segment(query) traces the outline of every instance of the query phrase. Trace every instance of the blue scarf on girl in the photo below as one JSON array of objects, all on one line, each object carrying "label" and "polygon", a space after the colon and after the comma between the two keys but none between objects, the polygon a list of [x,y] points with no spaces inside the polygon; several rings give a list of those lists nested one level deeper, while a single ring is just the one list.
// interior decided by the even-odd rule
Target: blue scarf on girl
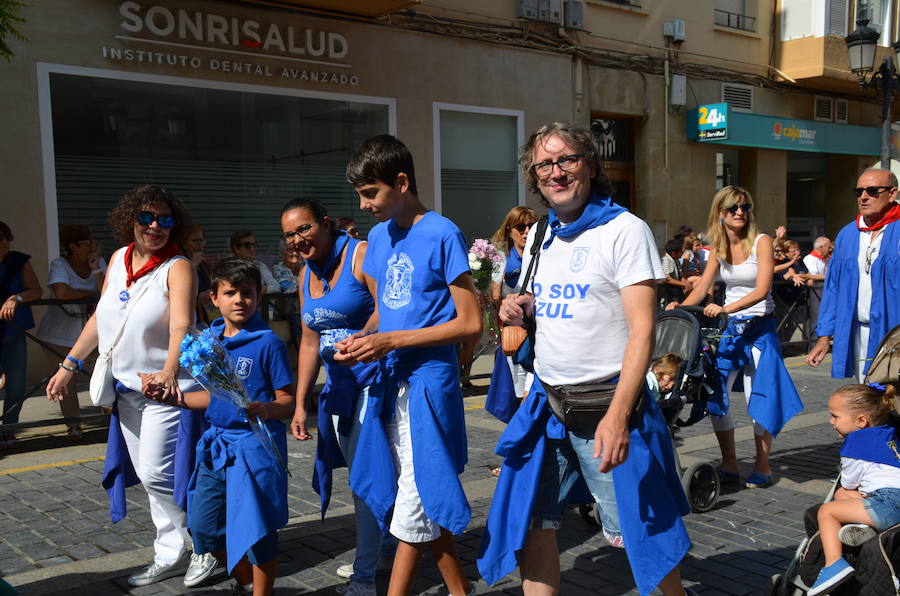
[{"label": "blue scarf on girl", "polygon": [[515,288],[521,273],[522,263],[522,258],[515,246],[511,246],[506,259],[506,263],[504,277],[506,285],[512,288]]},{"label": "blue scarf on girl", "polygon": [[550,236],[543,245],[543,249],[547,249],[555,237],[568,238],[574,237],[589,229],[605,224],[628,210],[614,202],[611,196],[602,197],[594,192],[590,197],[581,215],[574,221],[564,225],[560,221],[554,209],[550,209],[548,217]]},{"label": "blue scarf on girl", "polygon": [[349,241],[349,237],[346,231],[339,231],[331,250],[325,263],[321,266],[311,259],[306,261],[309,270],[317,276],[322,281],[323,287],[323,293],[327,293],[330,289],[327,279],[328,275],[338,264],[342,251]]}]

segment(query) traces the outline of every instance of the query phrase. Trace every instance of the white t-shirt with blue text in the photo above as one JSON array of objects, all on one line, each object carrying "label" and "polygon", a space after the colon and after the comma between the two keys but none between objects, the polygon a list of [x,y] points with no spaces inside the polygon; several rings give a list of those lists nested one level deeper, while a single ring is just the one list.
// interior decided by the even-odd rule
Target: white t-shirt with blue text
[{"label": "white t-shirt with blue text", "polygon": [[[553,386],[610,380],[620,373],[628,332],[621,299],[621,289],[643,281],[663,278],[662,266],[652,234],[645,222],[627,211],[606,224],[589,229],[572,238],[555,237],[547,249],[542,250],[533,289],[537,327],[535,347],[535,370],[542,382]],[[531,256],[530,249],[536,230],[536,225],[530,232],[521,271],[526,272]]]}]

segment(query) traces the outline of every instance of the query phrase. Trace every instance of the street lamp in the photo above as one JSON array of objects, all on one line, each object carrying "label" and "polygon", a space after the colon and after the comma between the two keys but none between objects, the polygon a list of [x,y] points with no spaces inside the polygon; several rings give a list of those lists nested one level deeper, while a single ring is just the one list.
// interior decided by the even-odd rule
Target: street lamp
[{"label": "street lamp", "polygon": [[[857,28],[845,38],[848,52],[849,69],[857,76],[860,88],[864,90],[873,88],[883,96],[881,163],[882,168],[890,169],[891,104],[893,91],[900,91],[900,80],[892,58],[886,55],[877,72],[873,73],[867,82],[866,75],[873,72],[877,44],[881,34],[868,26],[868,19],[857,20]],[[891,46],[900,64],[900,40]]]}]

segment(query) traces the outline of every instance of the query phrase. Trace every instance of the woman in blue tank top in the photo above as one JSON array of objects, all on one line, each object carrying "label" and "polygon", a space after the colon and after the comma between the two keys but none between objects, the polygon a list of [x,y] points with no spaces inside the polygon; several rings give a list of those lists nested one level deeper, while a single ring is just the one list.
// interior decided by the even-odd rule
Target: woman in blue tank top
[{"label": "woman in blue tank top", "polygon": [[[298,252],[307,263],[300,272],[301,337],[298,362],[297,403],[290,429],[295,438],[302,441],[312,439],[306,428],[306,400],[317,378],[320,362],[326,367],[326,383],[318,399],[318,438],[313,486],[320,496],[323,517],[330,501],[332,470],[337,467],[351,467],[368,398],[368,388],[378,371],[377,363],[346,366],[334,363],[335,343],[362,329],[374,311],[373,289],[366,286],[362,270],[367,244],[350,237],[329,218],[323,205],[316,199],[294,199],[282,209],[281,220],[284,240],[289,248]],[[356,557],[352,568],[338,568],[338,574],[350,578],[351,582],[342,591],[346,594],[375,594],[374,575],[381,552],[382,533],[375,518],[361,498],[354,494],[356,512],[357,542]]]}]

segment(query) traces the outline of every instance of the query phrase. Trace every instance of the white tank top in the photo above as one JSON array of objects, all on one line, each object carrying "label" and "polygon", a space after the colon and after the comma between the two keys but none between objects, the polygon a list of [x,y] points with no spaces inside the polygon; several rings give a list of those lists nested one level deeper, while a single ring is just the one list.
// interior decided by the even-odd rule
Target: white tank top
[{"label": "white tank top", "polygon": [[[116,337],[122,321],[131,304],[137,305],[129,314],[121,337],[113,353],[112,366],[114,377],[131,390],[141,392],[141,381],[137,373],[150,373],[162,370],[168,355],[170,313],[168,291],[168,272],[175,261],[184,257],[173,257],[157,267],[154,271],[140,278],[127,288],[128,300],[122,300],[126,286],[127,274],[124,262],[125,249],[120,249],[113,257],[107,272],[107,287],[97,303],[96,318],[100,353],[106,352]],[[196,383],[183,369],[179,374],[178,381],[182,391],[192,389]]]},{"label": "white tank top", "polygon": [[[751,253],[745,261],[737,265],[732,265],[718,257],[720,268],[719,276],[726,286],[725,299],[725,305],[730,304],[743,298],[755,289],[758,269],[757,246],[760,238],[768,235],[759,233],[754,242]],[[774,309],[774,303],[772,298],[770,286],[765,298],[755,304],[740,311],[731,313],[731,316],[764,316],[772,313]]]}]

